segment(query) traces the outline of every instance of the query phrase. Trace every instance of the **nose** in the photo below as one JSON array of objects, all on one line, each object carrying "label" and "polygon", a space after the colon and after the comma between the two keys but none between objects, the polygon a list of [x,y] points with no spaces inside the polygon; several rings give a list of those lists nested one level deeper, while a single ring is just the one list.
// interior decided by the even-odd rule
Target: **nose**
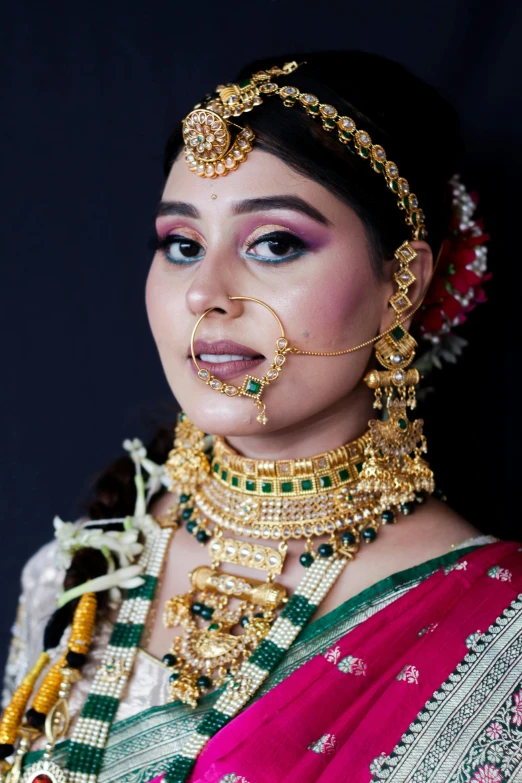
[{"label": "nose", "polygon": [[189,311],[197,317],[212,308],[216,314],[226,315],[232,318],[237,318],[244,312],[243,301],[232,301],[230,297],[237,293],[234,286],[232,270],[228,269],[226,264],[220,263],[218,259],[211,259],[207,257],[201,264],[186,293],[186,300]]}]

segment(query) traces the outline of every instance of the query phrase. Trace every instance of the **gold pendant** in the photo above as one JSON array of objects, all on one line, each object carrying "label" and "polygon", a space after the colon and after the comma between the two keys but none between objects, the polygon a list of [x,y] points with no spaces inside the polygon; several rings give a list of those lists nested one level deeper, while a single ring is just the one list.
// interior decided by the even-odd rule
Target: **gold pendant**
[{"label": "gold pendant", "polygon": [[[270,630],[277,609],[287,601],[286,589],[273,581],[275,575],[281,572],[286,554],[287,544],[282,542],[277,550],[270,547],[238,541],[218,534],[210,541],[209,548],[213,566],[199,566],[190,575],[193,591],[183,596],[177,596],[166,602],[163,619],[166,627],[182,626],[184,634],[175,638],[171,647],[172,672],[169,683],[169,701],[179,700],[195,708],[203,690],[222,685],[225,680],[236,675],[243,661],[247,659]],[[224,562],[241,564],[269,572],[266,581],[241,577],[221,571],[219,567]],[[201,621],[209,623],[202,626]]]}]

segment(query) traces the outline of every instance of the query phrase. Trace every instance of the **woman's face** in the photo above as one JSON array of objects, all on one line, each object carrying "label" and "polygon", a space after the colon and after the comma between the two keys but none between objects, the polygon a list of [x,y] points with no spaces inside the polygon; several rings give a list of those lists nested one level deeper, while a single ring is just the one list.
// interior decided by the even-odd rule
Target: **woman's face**
[{"label": "woman's face", "polygon": [[289,355],[279,378],[262,393],[269,421],[265,428],[255,420],[258,412],[251,398],[230,398],[211,389],[198,378],[190,353],[190,336],[197,320],[208,308],[217,308],[203,319],[198,329],[195,351],[200,365],[225,382],[239,386],[246,374],[262,377],[273,361],[279,328],[269,311],[255,303],[229,300],[232,295],[254,297],[267,303],[280,317],[290,344],[304,350],[335,351],[358,345],[376,335],[382,326],[391,323],[387,301],[393,289],[390,279],[379,280],[372,269],[364,226],[352,210],[321,185],[297,173],[270,153],[254,150],[235,172],[218,179],[202,179],[190,171],[181,157],[174,163],[166,184],[157,220],[158,247],[148,276],[146,297],[149,320],[169,385],[179,404],[196,426],[209,433],[239,437],[292,429],[349,403],[352,396],[359,392],[372,350],[371,346],[341,357],[313,357]]}]

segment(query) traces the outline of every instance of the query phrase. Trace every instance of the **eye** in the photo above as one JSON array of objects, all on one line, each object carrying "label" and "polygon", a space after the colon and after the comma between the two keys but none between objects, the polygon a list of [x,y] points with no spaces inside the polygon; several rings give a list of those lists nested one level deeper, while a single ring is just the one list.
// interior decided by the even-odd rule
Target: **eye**
[{"label": "eye", "polygon": [[196,241],[180,235],[174,235],[170,234],[163,238],[158,239],[156,248],[163,251],[168,261],[175,264],[189,264],[202,259],[204,255],[204,249],[200,243]]},{"label": "eye", "polygon": [[260,261],[271,263],[280,263],[293,260],[305,253],[308,248],[307,244],[300,238],[290,232],[282,231],[274,231],[257,238],[248,248],[246,255]]}]

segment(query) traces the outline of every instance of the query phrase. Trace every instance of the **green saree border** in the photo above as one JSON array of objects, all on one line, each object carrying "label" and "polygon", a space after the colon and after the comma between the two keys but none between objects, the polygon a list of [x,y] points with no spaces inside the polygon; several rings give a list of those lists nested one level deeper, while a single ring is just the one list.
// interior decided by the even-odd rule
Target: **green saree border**
[{"label": "green saree border", "polygon": [[[145,783],[162,772],[190,734],[219,697],[219,690],[204,697],[195,710],[178,702],[156,706],[113,724],[110,732],[98,781],[102,783]],[[252,701],[259,699],[314,656],[325,651],[350,630],[403,595],[441,567],[452,564],[465,555],[487,544],[478,544],[453,550],[443,555],[386,577],[344,602],[338,607],[305,627],[279,666],[268,679]],[[58,764],[64,765],[70,740],[65,740],[56,746],[54,757]],[[27,754],[25,765],[32,764],[40,758],[43,750]]]}]

